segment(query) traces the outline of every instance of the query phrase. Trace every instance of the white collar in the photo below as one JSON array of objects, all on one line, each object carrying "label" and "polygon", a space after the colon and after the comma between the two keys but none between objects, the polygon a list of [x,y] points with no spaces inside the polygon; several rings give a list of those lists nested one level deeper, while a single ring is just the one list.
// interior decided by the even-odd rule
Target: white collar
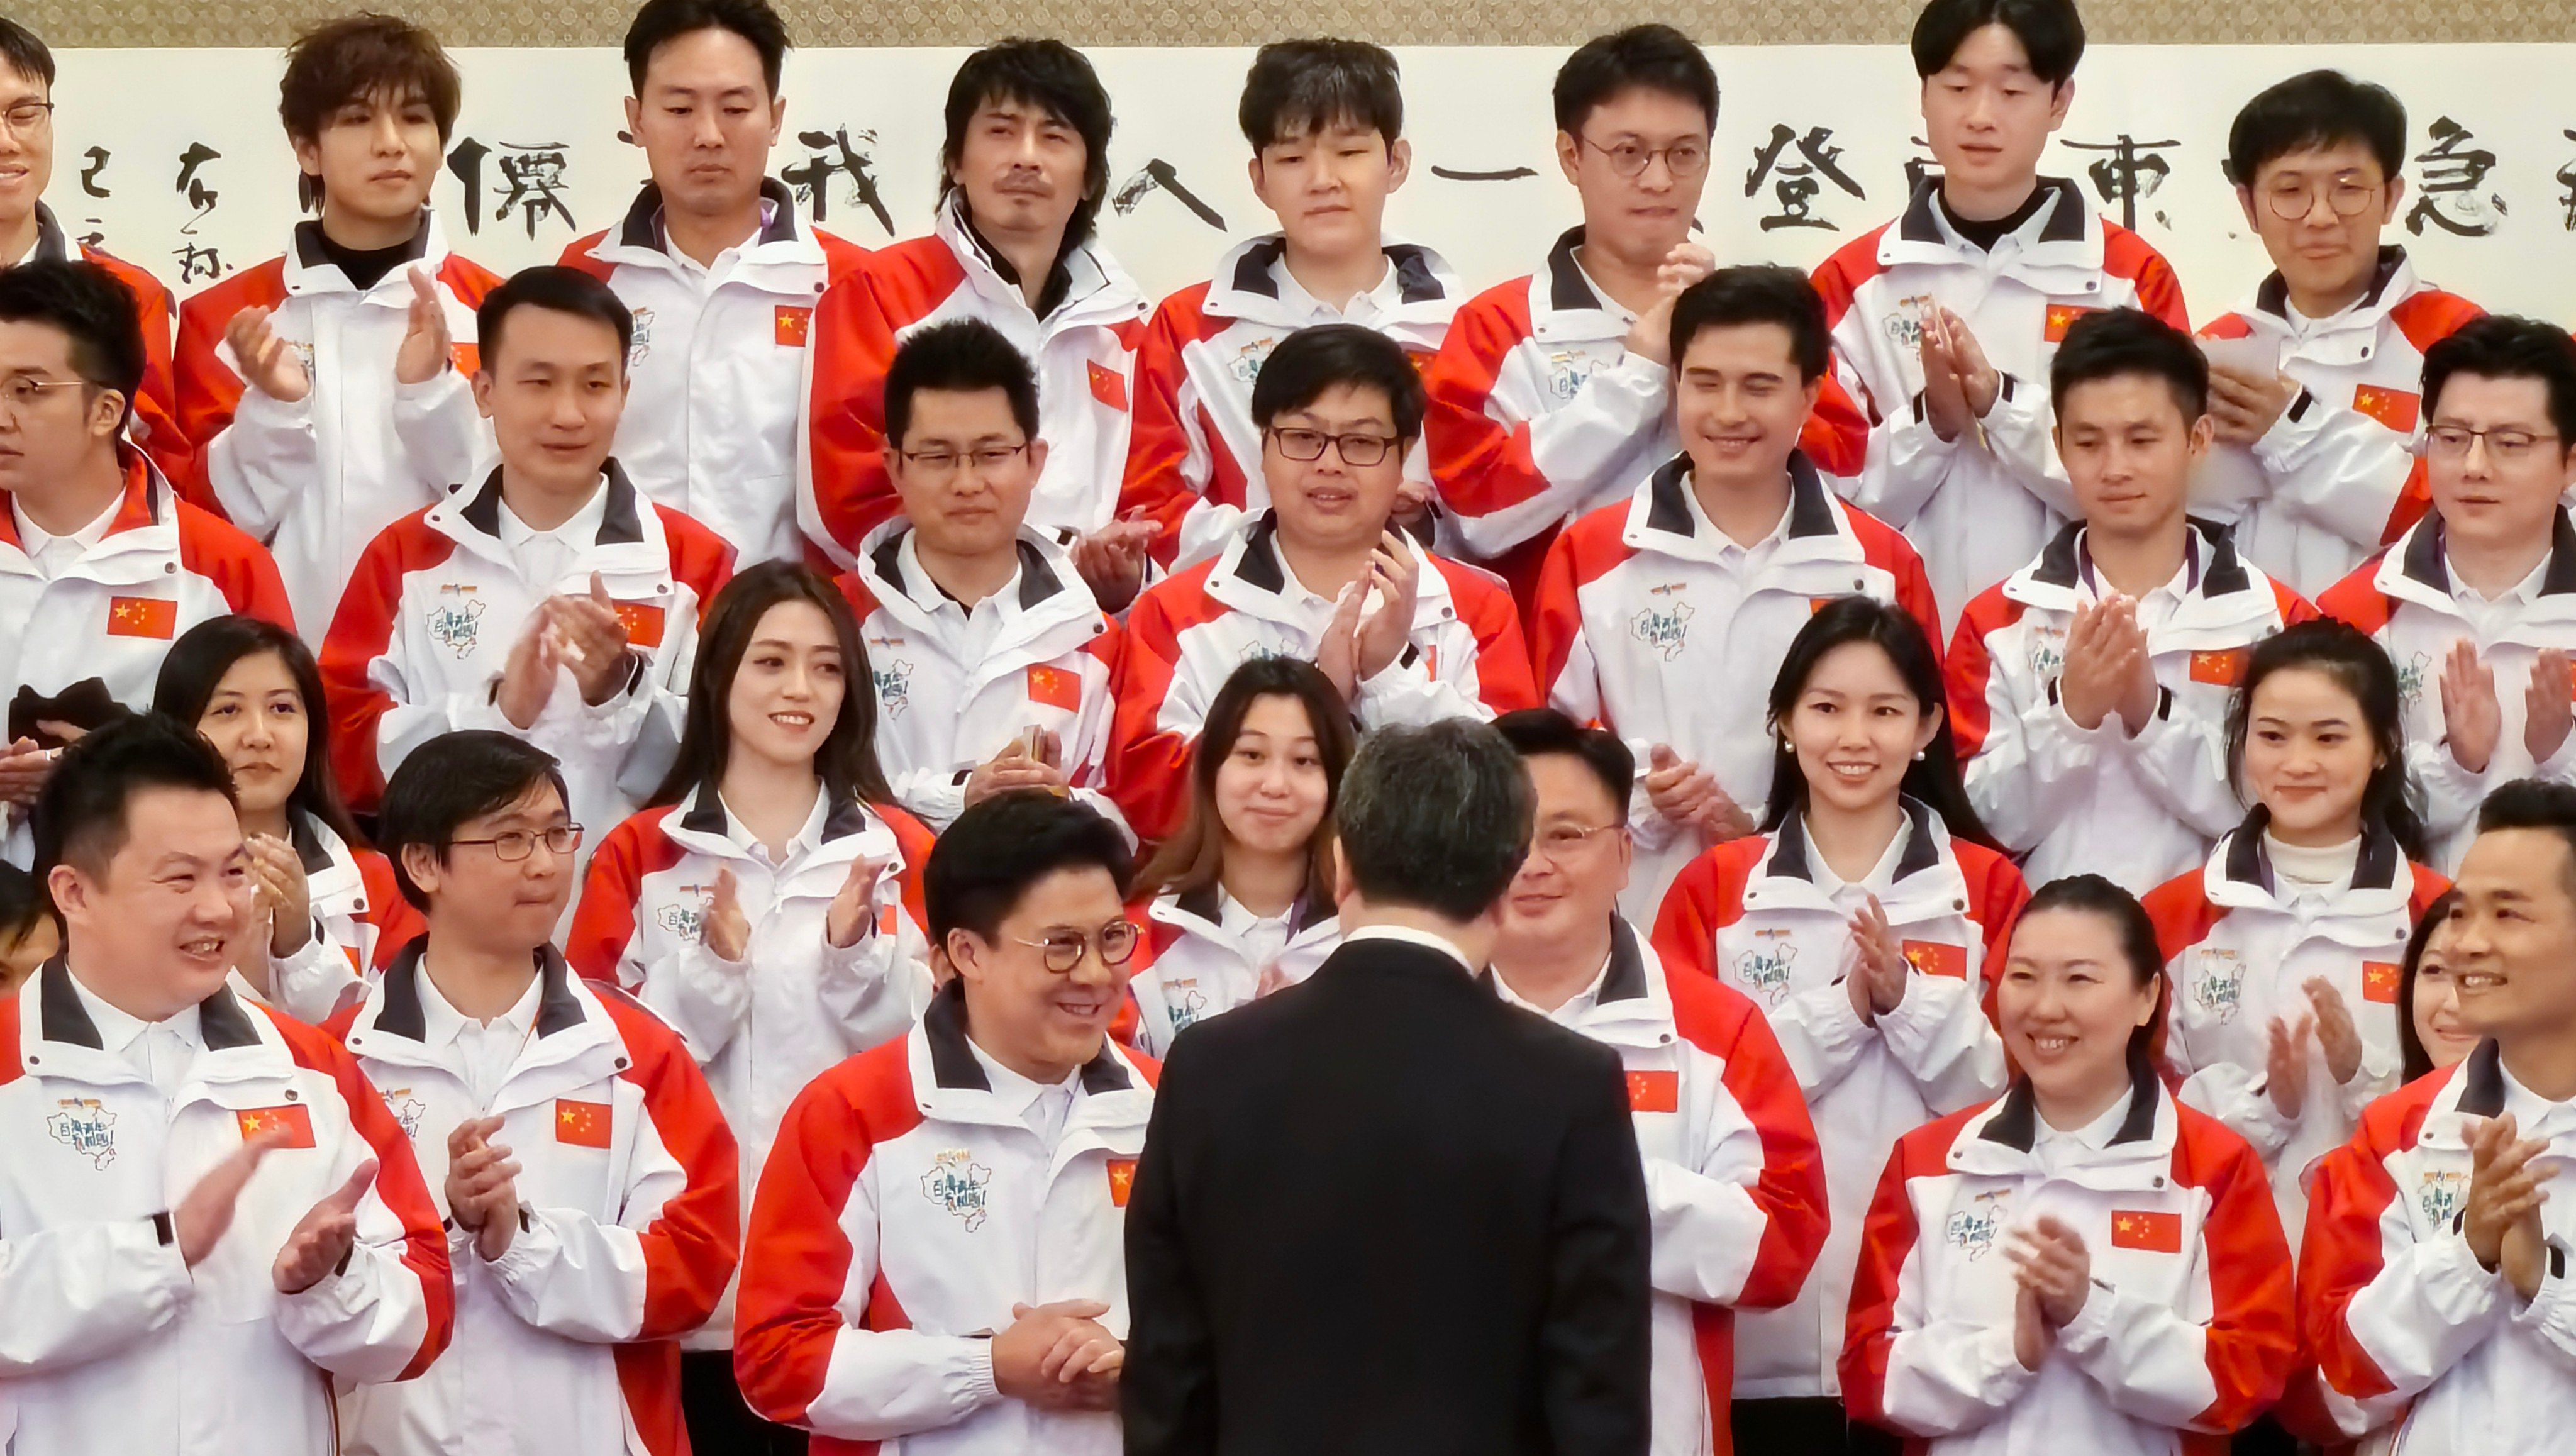
[{"label": "white collar", "polygon": [[1808,868],[1817,890],[1829,897],[1855,883],[1886,898],[1894,885],[1896,870],[1913,834],[1913,824],[1909,818],[1901,821],[1898,830],[1868,872],[1857,882],[1845,881],[1835,872],[1815,844],[1812,828],[1802,822],[1800,827],[1808,848]]},{"label": "white collar", "polygon": [[[784,846],[784,854],[777,863],[782,865],[820,847],[830,806],[828,789],[818,785],[815,800],[806,819]],[[766,858],[766,848],[724,801],[719,788],[716,795],[725,817],[725,834],[736,846],[757,857]]]},{"label": "white collar", "polygon": [[112,1055],[122,1055],[146,1032],[156,1026],[173,1031],[191,1050],[202,1046],[199,1008],[192,1004],[157,1023],[146,1022],[111,1004],[84,986],[76,974],[66,976],[99,1036],[101,1050]]},{"label": "white collar", "polygon": [[53,536],[31,520],[13,493],[10,504],[15,526],[25,554],[33,559],[58,540],[74,541],[84,553],[102,541],[124,501],[124,492],[120,491],[94,519],[64,536]]},{"label": "white collar", "polygon": [[604,472],[590,496],[579,509],[557,527],[547,531],[538,531],[519,517],[504,496],[499,502],[498,536],[504,547],[514,550],[539,537],[550,537],[578,551],[595,543],[604,522],[608,493],[607,478]]},{"label": "white collar", "polygon": [[423,1012],[422,1046],[434,1050],[452,1045],[470,1024],[488,1031],[517,1032],[523,1037],[533,1025],[545,979],[542,971],[532,977],[526,991],[510,1009],[486,1025],[464,1015],[444,996],[429,972],[427,952],[415,973]]},{"label": "white collar", "polygon": [[1081,1068],[1077,1067],[1058,1084],[1042,1084],[1011,1069],[992,1056],[976,1042],[970,1032],[965,1039],[968,1047],[984,1070],[990,1092],[1005,1110],[1016,1116],[1023,1116],[1046,1092],[1062,1089],[1079,1097],[1081,1089]]},{"label": "white collar", "polygon": [[1314,297],[1290,272],[1284,245],[1268,269],[1282,306],[1311,316],[1335,318],[1360,323],[1383,317],[1402,303],[1400,271],[1380,248],[1383,271],[1377,284],[1353,296],[1346,308],[1336,308]]},{"label": "white collar", "polygon": [[1612,951],[1605,955],[1601,966],[1584,986],[1553,1010],[1543,1008],[1519,995],[1498,970],[1492,978],[1501,998],[1508,1004],[1534,1012],[1562,1025],[1570,1025],[1595,1008],[1616,952],[1615,938]]},{"label": "white collar", "polygon": [[1258,926],[1288,924],[1293,917],[1296,907],[1293,901],[1288,909],[1275,916],[1261,916],[1242,905],[1220,887],[1219,892],[1219,928],[1239,937]]},{"label": "white collar", "polygon": [[1394,941],[1436,951],[1451,959],[1472,976],[1479,970],[1461,948],[1446,938],[1435,933],[1398,925],[1380,924],[1362,927],[1342,937],[1345,945],[1368,940]]},{"label": "white collar", "polygon": [[2072,1142],[2096,1153],[2107,1148],[2111,1139],[2124,1123],[2136,1093],[2130,1090],[2114,1100],[2111,1105],[2094,1119],[2081,1127],[2061,1131],[2053,1127],[2033,1109],[2037,1141],[2042,1144],[2054,1142]]},{"label": "white collar", "polygon": [[2443,567],[2453,584],[2453,597],[2462,602],[2490,605],[2509,602],[2526,606],[2537,599],[2552,559],[2551,553],[2545,552],[2526,576],[2497,596],[2490,598],[2468,585],[2445,551]]},{"label": "white collar", "polygon": [[721,250],[710,264],[703,264],[671,244],[667,228],[667,204],[654,217],[654,234],[656,245],[681,270],[700,280],[712,278],[724,272],[745,253],[760,245],[765,235],[774,224],[777,212],[777,200],[764,195],[760,200],[760,222],[753,232],[736,244]]}]

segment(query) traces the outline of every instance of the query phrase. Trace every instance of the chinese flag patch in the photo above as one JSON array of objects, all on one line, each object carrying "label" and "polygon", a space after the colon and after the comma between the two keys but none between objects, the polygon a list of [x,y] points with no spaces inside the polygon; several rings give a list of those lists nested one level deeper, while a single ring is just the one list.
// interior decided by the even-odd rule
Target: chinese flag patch
[{"label": "chinese flag patch", "polygon": [[2179,1213],[2135,1210],[2116,1210],[2112,1216],[2111,1242],[2113,1247],[2151,1252],[2181,1253],[2182,1221]]},{"label": "chinese flag patch", "polygon": [[1086,371],[1091,392],[1100,403],[1112,409],[1124,412],[1129,409],[1126,380],[1122,374],[1095,361],[1086,361]]},{"label": "chinese flag patch", "polygon": [[283,1148],[315,1148],[316,1143],[308,1108],[298,1103],[277,1106],[238,1110],[236,1116],[239,1131],[245,1142],[265,1133],[285,1132],[285,1140],[276,1146]]},{"label": "chinese flag patch", "polygon": [[615,609],[632,645],[648,649],[658,648],[662,641],[666,613],[664,608],[656,604],[618,601]]},{"label": "chinese flag patch", "polygon": [[2238,648],[2193,652],[2190,659],[2190,677],[2193,682],[2230,687],[2237,685],[2241,680],[2250,657],[2250,648]]},{"label": "chinese flag patch", "polygon": [[2362,990],[2366,1001],[2381,1004],[2394,1004],[2397,999],[2402,967],[2395,963],[2368,961],[2363,964]]},{"label": "chinese flag patch", "polygon": [[1113,1206],[1123,1208],[1127,1206],[1131,1195],[1137,1160],[1132,1158],[1110,1158],[1106,1164],[1109,1193]]},{"label": "chinese flag patch", "polygon": [[451,361],[456,370],[469,378],[480,372],[479,345],[474,343],[451,343]]},{"label": "chinese flag patch", "polygon": [[2079,319],[2098,310],[2086,306],[2070,304],[2051,304],[2047,307],[2045,319],[2045,340],[2050,343],[2062,343],[2074,323]]},{"label": "chinese flag patch", "polygon": [[1920,974],[1964,980],[1967,972],[1965,947],[1934,941],[1907,939],[1901,945],[1902,955],[1914,971]]},{"label": "chinese flag patch", "polygon": [[1629,1070],[1626,1076],[1632,1111],[1670,1113],[1678,1110],[1678,1073],[1672,1070]]},{"label": "chinese flag patch", "polygon": [[612,1111],[610,1104],[560,1099],[556,1101],[555,1134],[557,1143],[605,1150],[611,1145]]},{"label": "chinese flag patch", "polygon": [[175,636],[177,605],[175,600],[145,597],[116,596],[110,599],[107,632],[109,636],[136,637],[169,640]]},{"label": "chinese flag patch", "polygon": [[2365,384],[2355,387],[2353,409],[2402,434],[2412,434],[2420,419],[2420,396],[2414,392]]},{"label": "chinese flag patch", "polygon": [[1030,666],[1026,672],[1026,693],[1031,702],[1068,711],[1078,711],[1080,704],[1080,680],[1076,673],[1056,666],[1040,664]]},{"label": "chinese flag patch", "polygon": [[774,341],[780,347],[803,348],[808,344],[813,307],[806,305],[781,305],[776,306],[774,312]]}]

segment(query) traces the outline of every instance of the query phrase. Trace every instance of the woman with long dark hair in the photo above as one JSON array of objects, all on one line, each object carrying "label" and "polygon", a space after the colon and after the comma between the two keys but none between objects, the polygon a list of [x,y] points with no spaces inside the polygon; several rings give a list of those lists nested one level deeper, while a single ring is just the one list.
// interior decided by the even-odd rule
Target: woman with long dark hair
[{"label": "woman with long dark hair", "polygon": [[2289,1250],[2256,1155],[2237,1134],[2174,1097],[2159,1077],[2156,1050],[2167,992],[2154,928],[2136,900],[2101,876],[2079,874],[2043,885],[2023,912],[1997,983],[1995,1010],[2015,1074],[2004,1096],[1910,1132],[1897,1143],[1866,1215],[1841,1367],[1842,1389],[1853,1413],[1937,1450],[2048,1449],[2102,1456],[2163,1456],[2184,1447],[2183,1432],[2217,1436],[2244,1428],[2277,1395],[2297,1360]]},{"label": "woman with long dark hair", "polygon": [[2455,888],[2435,899],[2420,915],[2405,948],[2397,999],[2402,1082],[2411,1082],[2434,1071],[2458,1064],[2474,1050],[2479,1038],[2458,1022],[2457,989],[2448,961],[2447,933],[2460,896]]},{"label": "woman with long dark hair", "polygon": [[[592,860],[565,954],[582,975],[624,987],[674,1024],[698,1059],[741,1149],[743,1195],[748,1200],[787,1106],[808,1081],[846,1057],[904,1033],[927,1004],[933,986],[918,887],[932,836],[892,801],[872,745],[876,701],[857,624],[839,591],[804,565],[773,561],[744,570],[713,599],[701,630],[677,761],[646,808],[610,831]],[[698,1444],[709,1449],[766,1448],[730,1376],[731,1295],[685,1348],[682,1397]]]},{"label": "woman with long dark hair", "polygon": [[2202,869],[2167,882],[2145,897],[2173,987],[2167,1050],[2186,1102],[2218,1118],[2253,1146],[2270,1171],[2285,1227],[2303,1226],[2307,1172],[2318,1157],[2349,1140],[2362,1108],[2401,1081],[2399,997],[2404,947],[2420,912],[2449,887],[2444,877],[2418,863],[2423,827],[2410,799],[2396,670],[2372,639],[2346,623],[2321,618],[2292,626],[2252,647],[2227,718],[2228,764],[2250,811],[2242,825],[2219,840]]},{"label": "woman with long dark hair", "polygon": [[1333,890],[1332,807],[1355,742],[1347,708],[1329,678],[1307,661],[1259,655],[1238,666],[1214,696],[1192,758],[1185,822],[1140,874],[1134,916],[1148,930],[1131,965],[1132,1045],[1160,1057],[1183,1028],[1309,976],[1340,942]]},{"label": "woman with long dark hair", "polygon": [[318,667],[309,647],[291,630],[250,616],[228,615],[203,621],[173,641],[156,677],[153,710],[196,727],[224,756],[233,781],[267,935],[238,962],[239,978],[258,998],[297,1018],[319,1024],[421,928],[383,856],[370,849],[341,801],[330,765],[330,732]]},{"label": "woman with long dark hair", "polygon": [[2003,1048],[1982,1007],[2028,889],[2013,864],[1994,847],[1966,801],[1945,715],[1939,660],[1916,618],[1892,605],[1852,595],[1823,604],[1793,639],[1768,699],[1777,758],[1763,832],[1713,847],[1682,872],[1665,898],[1652,940],[1667,968],[1699,970],[1750,996],[1766,1013],[1808,1102],[1825,1168],[1832,1218],[1824,1250],[1796,1302],[1780,1310],[1738,1315],[1733,1424],[1745,1449],[1794,1430],[1805,1444],[1846,1450],[1834,1372],[1862,1214],[1895,1139],[1926,1120],[1990,1097],[2004,1085]]}]

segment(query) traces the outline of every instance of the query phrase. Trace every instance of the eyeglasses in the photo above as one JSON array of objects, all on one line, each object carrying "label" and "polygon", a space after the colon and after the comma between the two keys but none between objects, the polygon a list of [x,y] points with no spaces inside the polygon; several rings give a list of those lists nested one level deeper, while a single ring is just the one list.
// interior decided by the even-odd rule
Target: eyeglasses
[{"label": "eyeglasses", "polygon": [[559,856],[570,855],[578,849],[584,837],[584,826],[574,824],[554,826],[540,832],[512,830],[487,838],[452,840],[454,846],[489,845],[496,858],[505,862],[525,861],[531,855],[537,843],[542,841],[550,852]]},{"label": "eyeglasses", "polygon": [[2434,425],[2425,432],[2423,451],[2428,457],[2447,461],[2465,459],[2476,442],[2483,440],[2490,456],[2500,462],[2518,462],[2529,457],[2541,444],[2559,439],[2556,433],[2538,433],[2515,428],[2479,430],[2453,425]]},{"label": "eyeglasses", "polygon": [[1381,464],[1401,444],[1399,440],[1368,434],[1334,434],[1299,428],[1284,428],[1267,431],[1268,436],[1284,457],[1292,461],[1309,462],[1320,459],[1328,445],[1332,446],[1346,465],[1365,468]]},{"label": "eyeglasses", "polygon": [[1630,139],[1605,147],[1584,136],[1581,142],[1604,155],[1614,173],[1624,178],[1637,178],[1658,157],[1664,158],[1669,174],[1679,181],[1702,176],[1709,164],[1709,144],[1699,139],[1685,139],[1661,148],[1649,148]]},{"label": "eyeglasses", "polygon": [[2352,176],[2338,176],[2320,187],[2287,178],[2265,190],[2265,202],[2276,217],[2289,221],[2299,221],[2310,215],[2318,191],[2324,191],[2330,209],[2339,217],[2350,218],[2363,214],[2380,193],[2381,187],[2364,183]]},{"label": "eyeglasses", "polygon": [[908,472],[928,482],[943,481],[955,475],[962,464],[970,461],[979,473],[998,470],[1029,449],[1029,441],[1010,446],[988,445],[961,452],[944,449],[934,449],[917,452],[899,450],[894,451],[906,462]]},{"label": "eyeglasses", "polygon": [[1596,841],[1603,835],[1622,830],[1625,826],[1613,824],[1586,828],[1569,825],[1554,825],[1540,832],[1533,842],[1532,851],[1560,865]]},{"label": "eyeglasses", "polygon": [[1124,966],[1136,951],[1140,930],[1133,922],[1122,919],[1104,924],[1092,937],[1073,930],[1054,931],[1038,941],[1007,936],[1015,943],[1042,951],[1044,967],[1052,974],[1069,974],[1080,964],[1087,952],[1095,949],[1103,964],[1111,967]]},{"label": "eyeglasses", "polygon": [[15,417],[34,407],[49,390],[85,388],[88,382],[79,379],[69,380],[43,379],[19,374],[0,382],[0,412]]},{"label": "eyeglasses", "polygon": [[48,124],[55,105],[48,101],[22,100],[0,111],[0,120],[10,132],[22,136],[29,135]]}]

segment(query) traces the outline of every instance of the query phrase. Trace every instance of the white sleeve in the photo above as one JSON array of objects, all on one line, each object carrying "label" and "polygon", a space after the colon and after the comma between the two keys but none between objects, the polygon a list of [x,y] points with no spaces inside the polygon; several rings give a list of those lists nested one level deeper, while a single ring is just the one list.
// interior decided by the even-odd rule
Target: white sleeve
[{"label": "white sleeve", "polygon": [[732,1042],[749,1013],[752,966],[747,962],[727,962],[700,941],[691,940],[648,962],[633,954],[633,944],[643,938],[639,933],[619,960],[620,981],[680,1033],[693,1058],[703,1066],[713,1060]]},{"label": "white sleeve", "polygon": [[[2184,712],[2170,689],[2160,686],[2157,710],[2135,736],[2126,740],[2128,755],[2146,789],[2180,821],[2204,838],[2213,838],[2242,823],[2245,813],[2227,768],[2223,722]],[[2104,727],[2113,727],[2112,719],[2106,717]]]},{"label": "white sleeve", "polygon": [[1904,995],[1897,1005],[1875,1017],[1880,1039],[1916,1083],[1924,1102],[1935,1115],[1945,1115],[2000,1094],[2006,1081],[2003,1043],[1965,978],[1909,974]]},{"label": "white sleeve", "polygon": [[1879,1037],[1877,1028],[1862,1020],[1851,1004],[1849,988],[1840,980],[1794,994],[1780,1005],[1769,1009],[1769,1023],[1810,1106],[1851,1071],[1866,1048]]},{"label": "white sleeve", "polygon": [[125,1348],[168,1323],[194,1292],[191,1277],[174,1235],[163,1237],[166,1218],[63,1225],[0,1241],[0,1376],[0,1380],[72,1367]]},{"label": "white sleeve", "polygon": [[1989,453],[2013,480],[2061,518],[2074,519],[2081,515],[2053,440],[2054,420],[2046,381],[2030,382],[2005,373],[1994,404],[1981,421]]},{"label": "white sleeve", "polygon": [[2297,399],[2251,447],[2276,500],[2296,515],[2330,531],[2361,550],[2377,550],[2413,469],[2408,437],[2345,405],[2332,405],[2303,389],[2304,410]]},{"label": "white sleeve", "polygon": [[[276,400],[256,387],[245,384],[231,421],[207,444],[205,456],[208,485],[227,516],[243,531],[265,542],[272,537],[301,494],[324,487],[321,457],[312,412],[313,394],[291,403]],[[229,365],[229,344],[221,347]]]},{"label": "white sleeve", "polygon": [[2067,717],[2050,685],[2029,676],[2026,662],[1993,662],[1985,688],[1991,727],[1980,749],[1964,768],[1964,782],[1973,807],[1990,830],[2007,846],[2024,852],[2036,847],[2082,806],[2095,788],[2102,753],[2122,730],[2112,716],[2090,731],[2079,727]]},{"label": "white sleeve", "polygon": [[[844,1440],[881,1441],[951,1425],[1002,1398],[994,1380],[989,1339],[924,1334],[912,1329],[873,1331],[844,1324],[834,1339],[822,1387],[806,1407],[804,1424],[817,1434]],[[874,1286],[880,1235],[877,1161],[870,1159],[842,1211],[840,1222],[853,1256],[843,1287],[863,1291]]]},{"label": "white sleeve", "polygon": [[[1528,497],[1480,516],[1453,515],[1460,539],[1472,555],[1492,556],[1528,540],[1551,525],[1594,506],[1636,482],[1609,477],[1604,463],[1623,458],[1641,437],[1653,437],[1670,406],[1671,370],[1642,356],[1629,352],[1616,364],[1597,368],[1563,404],[1528,416],[1529,454],[1541,486]],[[1496,403],[1504,394],[1537,393],[1534,383],[1506,379],[1526,367],[1517,348],[1506,356],[1487,400],[1487,413],[1496,414]]]},{"label": "white sleeve", "polygon": [[[525,1208],[523,1225],[501,1257],[488,1265],[512,1314],[527,1325],[564,1338],[593,1343],[616,1343],[635,1339],[643,1322],[647,1289],[646,1257],[637,1230],[596,1218],[587,1211],[563,1207]],[[670,1163],[669,1181],[685,1182],[675,1161]],[[649,1205],[657,1210],[663,1200],[654,1198]]]},{"label": "white sleeve", "polygon": [[1492,712],[1477,698],[1448,677],[1435,678],[1418,646],[1410,645],[1378,673],[1359,683],[1353,706],[1364,732],[1395,725],[1416,726],[1451,718],[1490,720]]},{"label": "white sleeve", "polygon": [[[489,425],[479,415],[466,377],[451,366],[422,384],[394,384],[391,414],[392,427],[418,478],[437,485],[472,484],[479,463],[493,454]],[[414,505],[429,505],[437,498],[434,490]]]},{"label": "white sleeve", "polygon": [[2206,1325],[2185,1316],[2166,1302],[2129,1297],[2097,1279],[2088,1287],[2086,1303],[2059,1333],[2058,1346],[2093,1381],[2114,1408],[2141,1421],[2172,1428],[2191,1428],[2220,1394],[2209,1370]]}]

